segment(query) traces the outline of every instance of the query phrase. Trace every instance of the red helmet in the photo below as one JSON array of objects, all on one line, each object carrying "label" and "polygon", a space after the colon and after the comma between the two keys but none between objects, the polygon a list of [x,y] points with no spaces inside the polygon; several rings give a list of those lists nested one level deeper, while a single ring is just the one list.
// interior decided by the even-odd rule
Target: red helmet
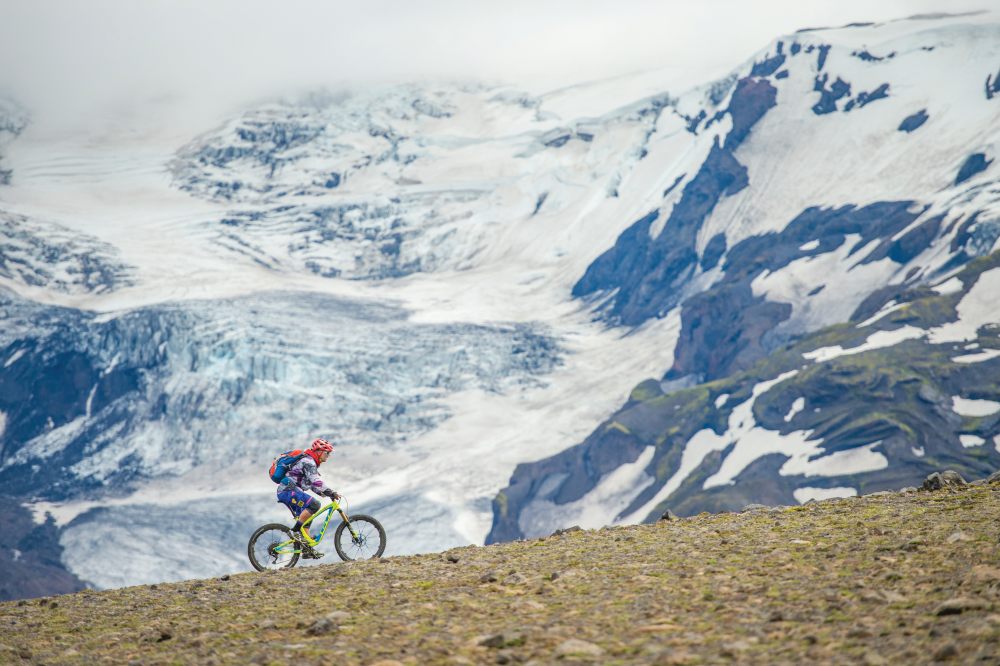
[{"label": "red helmet", "polygon": [[332,445],[328,441],[324,439],[318,438],[313,441],[309,450],[317,453],[328,452],[332,453],[334,449]]}]

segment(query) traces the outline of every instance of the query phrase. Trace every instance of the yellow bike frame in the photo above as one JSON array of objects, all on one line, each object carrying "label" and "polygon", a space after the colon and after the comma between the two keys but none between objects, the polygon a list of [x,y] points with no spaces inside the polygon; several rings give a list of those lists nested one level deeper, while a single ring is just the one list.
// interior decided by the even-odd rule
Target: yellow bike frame
[{"label": "yellow bike frame", "polygon": [[[340,502],[335,500],[323,507],[311,516],[303,525],[303,535],[307,537],[307,542],[310,547],[316,546],[324,537],[335,510],[339,513],[354,539],[359,538],[346,513],[340,506]],[[275,546],[275,552],[283,554],[301,553],[293,540],[290,539]],[[326,513],[326,517],[317,538],[313,538],[309,527],[320,515]],[[290,551],[285,549],[291,547]]]}]

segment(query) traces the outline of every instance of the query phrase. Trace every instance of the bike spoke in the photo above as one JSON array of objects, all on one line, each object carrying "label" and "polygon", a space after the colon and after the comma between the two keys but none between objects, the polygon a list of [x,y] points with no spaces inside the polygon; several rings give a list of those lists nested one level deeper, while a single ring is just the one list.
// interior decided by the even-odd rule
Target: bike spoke
[{"label": "bike spoke", "polygon": [[266,526],[254,534],[248,548],[251,559],[251,563],[257,570],[270,569],[279,569],[294,566],[300,555],[289,535],[286,528],[276,525]]},{"label": "bike spoke", "polygon": [[364,560],[379,556],[383,549],[382,538],[377,528],[366,519],[362,518],[358,520],[351,520],[350,529],[345,529],[339,532],[339,551],[349,559],[354,560]]}]

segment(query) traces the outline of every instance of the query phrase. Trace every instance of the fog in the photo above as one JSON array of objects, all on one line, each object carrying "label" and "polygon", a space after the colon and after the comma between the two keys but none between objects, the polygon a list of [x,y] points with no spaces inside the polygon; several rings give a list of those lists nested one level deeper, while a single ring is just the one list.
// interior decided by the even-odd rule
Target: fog
[{"label": "fog", "polygon": [[886,0],[875,4],[867,0],[668,1],[514,0],[493,1],[445,0],[286,1],[242,0],[50,0],[43,2],[0,0],[0,91],[51,123],[91,120],[113,109],[139,103],[183,109],[241,104],[256,97],[324,86],[363,85],[420,80],[480,80],[512,84],[534,92],[644,70],[672,67],[678,73],[678,87],[725,74],[776,36],[801,28],[883,20],[934,11],[964,12],[995,4],[995,0]]}]

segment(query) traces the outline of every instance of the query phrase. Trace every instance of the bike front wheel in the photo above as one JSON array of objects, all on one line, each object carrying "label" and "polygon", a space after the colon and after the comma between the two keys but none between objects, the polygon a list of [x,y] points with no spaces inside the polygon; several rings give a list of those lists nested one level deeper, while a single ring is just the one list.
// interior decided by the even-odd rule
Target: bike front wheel
[{"label": "bike front wheel", "polygon": [[337,527],[334,537],[336,551],[340,558],[345,561],[363,560],[379,558],[383,554],[386,544],[386,533],[381,524],[373,517],[361,514],[350,517],[350,530],[347,523],[343,522]]},{"label": "bike front wheel", "polygon": [[281,524],[267,524],[257,529],[251,537],[248,546],[248,556],[252,565],[256,570],[261,571],[295,567],[301,553],[292,538],[291,528]]}]

